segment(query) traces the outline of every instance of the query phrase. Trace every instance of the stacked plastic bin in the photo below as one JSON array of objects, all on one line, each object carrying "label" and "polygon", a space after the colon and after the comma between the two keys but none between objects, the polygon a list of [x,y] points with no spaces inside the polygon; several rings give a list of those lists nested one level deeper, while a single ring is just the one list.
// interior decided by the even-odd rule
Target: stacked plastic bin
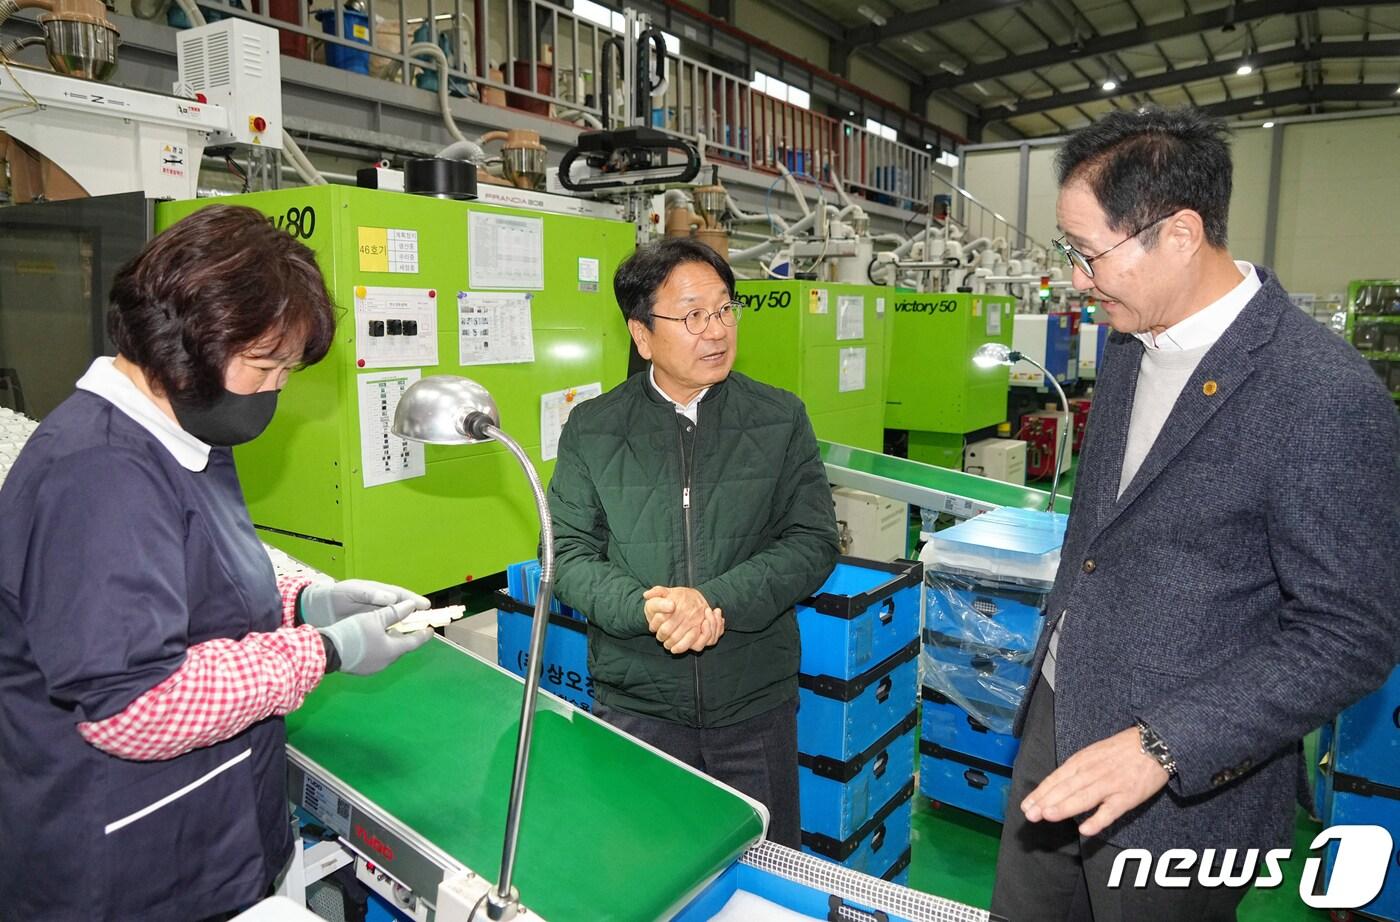
[{"label": "stacked plastic bin", "polygon": [[803,850],[867,874],[903,884],[909,863],[917,698],[921,565],[912,561],[878,562],[843,557],[819,592],[796,607],[801,643],[798,722],[799,782]]},{"label": "stacked plastic bin", "polygon": [[[1385,686],[1340,713],[1319,744],[1322,764],[1320,813],[1324,828],[1343,825],[1377,825],[1390,832],[1391,850],[1386,862],[1389,872],[1378,895],[1364,906],[1357,907],[1359,917],[1400,921],[1400,669],[1394,670]],[[1339,844],[1333,840],[1326,852],[1326,871],[1329,883]]]},{"label": "stacked plastic bin", "polygon": [[[541,679],[542,688],[585,710],[592,711],[594,700],[593,682],[587,668],[586,618],[554,597],[550,605],[550,625],[546,634]],[[507,589],[497,595],[497,657],[500,666],[523,677],[528,664],[528,655],[534,611],[540,580],[540,563],[536,560],[529,560],[507,567]]]},{"label": "stacked plastic bin", "polygon": [[999,821],[1004,819],[1012,766],[1019,744],[1011,734],[1014,717],[1028,684],[1030,665],[1043,621],[1045,603],[1058,565],[1066,516],[1023,509],[1001,508],[933,534],[921,553],[926,569],[921,692],[920,791],[930,799]]}]

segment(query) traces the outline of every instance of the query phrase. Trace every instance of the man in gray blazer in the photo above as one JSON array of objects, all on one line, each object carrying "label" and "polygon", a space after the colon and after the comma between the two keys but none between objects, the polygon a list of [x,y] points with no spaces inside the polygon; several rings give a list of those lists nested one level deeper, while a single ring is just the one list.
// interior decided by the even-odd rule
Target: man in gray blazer
[{"label": "man in gray blazer", "polygon": [[1293,306],[1271,271],[1232,259],[1225,242],[1232,167],[1224,127],[1191,110],[1118,111],[1069,138],[1058,157],[1060,249],[1072,267],[1075,287],[1093,292],[1110,326],[1060,565],[1017,729],[1022,737],[999,854],[993,911],[1015,921],[1232,919],[1246,888],[1134,888],[1135,862],[1118,889],[1106,885],[1120,850],[1289,848],[1300,781],[1303,736],[1384,682],[1400,655],[1400,414],[1360,353]]}]

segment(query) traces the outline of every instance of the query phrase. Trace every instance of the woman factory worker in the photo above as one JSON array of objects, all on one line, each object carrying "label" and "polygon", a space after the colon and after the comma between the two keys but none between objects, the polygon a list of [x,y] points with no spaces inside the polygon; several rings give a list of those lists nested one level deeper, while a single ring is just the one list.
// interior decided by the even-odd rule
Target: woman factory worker
[{"label": "woman factory worker", "polygon": [[397,587],[353,581],[331,584],[279,581],[250,523],[229,447],[255,438],[268,424],[290,371],[323,358],[333,340],[334,308],[311,251],[250,209],[211,205],[160,234],[115,278],[107,326],[119,355],[95,360],[70,397],[44,420],[20,454],[0,494],[0,917],[9,920],[198,920],[227,917],[264,896],[291,856],[283,721],[329,670],[368,675],[427,641],[431,631],[401,637],[385,629],[428,601]]}]

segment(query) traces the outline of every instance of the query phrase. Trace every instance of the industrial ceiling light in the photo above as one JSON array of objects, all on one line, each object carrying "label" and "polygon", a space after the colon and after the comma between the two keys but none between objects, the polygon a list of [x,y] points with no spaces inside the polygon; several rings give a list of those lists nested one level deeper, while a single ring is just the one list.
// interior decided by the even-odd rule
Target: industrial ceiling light
[{"label": "industrial ceiling light", "polygon": [[1116,89],[1118,85],[1114,79],[1110,78],[1104,80],[1102,84],[1102,90],[1106,92],[1110,92]]},{"label": "industrial ceiling light", "polygon": [[1266,121],[1262,124],[1262,128],[1267,129],[1272,129],[1275,125],[1275,121]]},{"label": "industrial ceiling light", "polygon": [[1253,71],[1253,67],[1247,62],[1243,62],[1237,67],[1236,74],[1239,76],[1249,76]]},{"label": "industrial ceiling light", "polygon": [[391,432],[400,438],[432,444],[463,445],[497,440],[517,459],[529,480],[541,525],[541,574],[534,612],[525,685],[505,831],[499,884],[487,894],[486,918],[505,919],[514,916],[519,898],[511,885],[516,855],[527,769],[552,591],[554,564],[552,520],[538,473],[522,447],[499,428],[499,412],[488,390],[475,382],[459,376],[439,375],[421,379],[403,392],[395,411]]},{"label": "industrial ceiling light", "polygon": [[965,70],[964,66],[952,61],[944,60],[939,62],[939,67],[944,70],[955,76],[962,76]]},{"label": "industrial ceiling light", "polygon": [[872,22],[875,26],[879,27],[884,26],[887,22],[886,18],[870,7],[865,5],[857,6],[857,12]]},{"label": "industrial ceiling light", "polygon": [[904,43],[906,44],[918,53],[922,53],[928,50],[926,46],[915,38],[911,36],[903,38]]},{"label": "industrial ceiling light", "polygon": [[1054,512],[1065,439],[1070,427],[1066,424],[1069,417],[1067,399],[1059,383],[1042,364],[1002,343],[986,342],[973,353],[973,364],[978,368],[989,369],[999,366],[1011,366],[1020,361],[1025,361],[1041,371],[1046,381],[1053,386],[1061,405],[1061,417],[1057,424],[1057,434],[1053,465],[1052,487],[1047,510]]}]

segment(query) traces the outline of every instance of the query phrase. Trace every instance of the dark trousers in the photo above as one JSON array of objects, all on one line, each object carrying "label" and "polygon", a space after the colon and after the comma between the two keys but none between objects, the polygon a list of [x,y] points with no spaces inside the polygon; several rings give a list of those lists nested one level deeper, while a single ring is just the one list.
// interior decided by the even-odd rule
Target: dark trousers
[{"label": "dark trousers", "polygon": [[801,847],[796,730],[796,703],[795,699],[740,723],[717,728],[696,728],[599,705],[593,707],[596,716],[765,805],[771,814],[767,838],[795,849]]},{"label": "dark trousers", "polygon": [[[1041,680],[1034,688],[1015,765],[998,857],[992,912],[1017,922],[1234,922],[1238,905],[1249,887],[1205,889],[1194,882],[1187,888],[1160,888],[1149,878],[1146,888],[1131,887],[1139,862],[1130,861],[1122,885],[1111,890],[1106,885],[1120,849],[1100,839],[1079,836],[1076,821],[1028,823],[1021,811],[1020,802],[1056,768],[1053,691]],[[1154,857],[1174,843],[1163,843],[1154,851]]]}]

